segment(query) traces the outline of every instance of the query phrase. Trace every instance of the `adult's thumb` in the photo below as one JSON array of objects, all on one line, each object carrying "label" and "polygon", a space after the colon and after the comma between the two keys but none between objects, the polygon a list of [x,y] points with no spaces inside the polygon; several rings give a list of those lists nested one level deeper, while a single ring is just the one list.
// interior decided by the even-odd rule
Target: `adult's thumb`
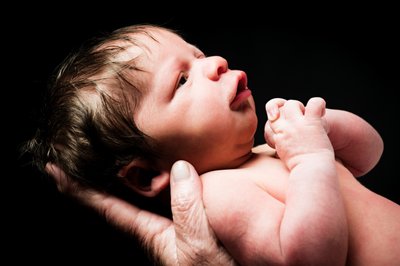
[{"label": "adult's thumb", "polygon": [[176,245],[177,259],[181,265],[211,265],[215,266],[224,265],[237,265],[230,255],[219,245],[214,233],[208,222],[202,199],[202,184],[198,174],[192,165],[184,161],[178,161],[173,166],[171,172],[171,208],[173,216],[173,220],[176,239]]},{"label": "adult's thumb", "polygon": [[182,160],[175,162],[171,170],[172,183],[173,181],[174,183],[187,180],[191,178],[191,168],[193,168],[188,162]]},{"label": "adult's thumb", "polygon": [[209,239],[210,236],[208,220],[206,216],[202,199],[202,185],[198,174],[192,165],[185,161],[177,161],[173,166],[171,172],[171,208],[173,216],[173,221],[175,225],[175,229],[178,239],[184,242],[190,243],[196,239]]},{"label": "adult's thumb", "polygon": [[[181,160],[174,163],[171,170],[171,200],[172,210],[173,214],[177,215],[181,215],[185,216],[187,212],[193,211],[193,209],[198,208],[203,209],[202,198],[202,191],[201,182],[199,177],[196,171],[192,165],[185,161]],[[179,218],[178,216],[173,218]]]}]

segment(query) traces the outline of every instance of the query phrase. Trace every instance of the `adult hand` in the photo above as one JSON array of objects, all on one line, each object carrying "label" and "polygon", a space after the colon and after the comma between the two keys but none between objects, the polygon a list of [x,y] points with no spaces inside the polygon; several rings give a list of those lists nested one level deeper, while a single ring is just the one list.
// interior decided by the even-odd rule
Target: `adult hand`
[{"label": "adult hand", "polygon": [[196,171],[192,165],[184,161],[178,161],[173,166],[171,172],[171,205],[173,217],[173,221],[161,216],[139,208],[119,198],[101,191],[86,187],[71,179],[56,165],[48,163],[46,167],[47,172],[54,178],[59,191],[73,197],[88,207],[92,208],[109,222],[122,230],[139,238],[147,250],[153,255],[155,262],[164,265],[237,265],[224,248],[220,246],[208,222],[202,200],[202,185]]}]

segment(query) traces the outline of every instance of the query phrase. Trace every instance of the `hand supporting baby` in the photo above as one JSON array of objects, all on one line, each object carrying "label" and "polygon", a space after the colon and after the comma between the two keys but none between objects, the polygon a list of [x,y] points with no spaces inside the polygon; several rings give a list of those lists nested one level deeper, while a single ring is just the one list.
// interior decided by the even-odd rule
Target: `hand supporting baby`
[{"label": "hand supporting baby", "polygon": [[237,264],[220,244],[210,226],[208,222],[202,200],[202,187],[198,174],[192,165],[184,161],[178,161],[173,166],[171,172],[171,204],[173,221],[161,216],[139,208],[124,200],[108,193],[85,186],[67,176],[57,165],[48,163],[46,167],[47,172],[53,177],[59,191],[75,199],[86,206],[94,210],[111,224],[130,235],[137,237],[150,254],[153,261],[160,265],[223,265],[233,266]]}]

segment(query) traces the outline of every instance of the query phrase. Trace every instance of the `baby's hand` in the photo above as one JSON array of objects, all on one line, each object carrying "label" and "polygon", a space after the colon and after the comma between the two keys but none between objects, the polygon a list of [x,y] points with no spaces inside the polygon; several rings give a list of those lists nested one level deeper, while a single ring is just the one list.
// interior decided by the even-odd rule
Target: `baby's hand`
[{"label": "baby's hand", "polygon": [[293,100],[286,100],[278,98],[270,100],[266,105],[268,120],[265,126],[265,138],[268,144],[276,149],[278,155],[285,163],[290,170],[305,159],[311,159],[315,158],[322,159],[324,155],[334,159],[334,152],[330,141],[327,135],[328,131],[326,122],[323,117],[325,113],[325,101],[321,98],[310,98],[305,108],[301,102]]}]

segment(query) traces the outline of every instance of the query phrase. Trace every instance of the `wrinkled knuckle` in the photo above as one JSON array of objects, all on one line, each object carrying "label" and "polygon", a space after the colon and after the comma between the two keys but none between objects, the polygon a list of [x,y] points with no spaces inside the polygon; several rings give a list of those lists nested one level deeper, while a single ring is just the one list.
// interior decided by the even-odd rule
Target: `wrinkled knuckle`
[{"label": "wrinkled knuckle", "polygon": [[67,177],[63,176],[65,177],[63,177],[56,181],[56,186],[59,192],[63,193],[64,194],[72,194],[78,189],[76,185]]},{"label": "wrinkled knuckle", "polygon": [[113,210],[113,206],[112,205],[108,205],[101,208],[100,208],[99,212],[100,216],[104,218],[106,222],[111,223],[111,222],[115,222],[117,221],[113,221],[113,219],[112,214],[111,214]]},{"label": "wrinkled knuckle", "polygon": [[204,246],[204,248],[196,250],[191,256],[187,256],[189,257],[190,265],[196,265],[209,266],[211,265],[216,266],[223,266],[236,265],[232,258],[224,251],[224,249],[216,247],[211,248],[208,246]]},{"label": "wrinkled knuckle", "polygon": [[221,265],[215,263],[216,254],[215,253],[210,251],[210,247],[205,247],[200,249],[195,247],[193,247],[189,250],[181,253],[179,261],[179,265],[200,265],[204,266],[209,265]]},{"label": "wrinkled knuckle", "polygon": [[171,202],[171,208],[173,209],[175,213],[185,213],[192,209],[195,204],[195,201],[186,195],[178,195],[178,196],[174,198]]},{"label": "wrinkled knuckle", "polygon": [[65,194],[73,194],[74,189],[75,190],[71,185],[66,182],[60,182],[56,183],[57,188],[60,193]]}]

